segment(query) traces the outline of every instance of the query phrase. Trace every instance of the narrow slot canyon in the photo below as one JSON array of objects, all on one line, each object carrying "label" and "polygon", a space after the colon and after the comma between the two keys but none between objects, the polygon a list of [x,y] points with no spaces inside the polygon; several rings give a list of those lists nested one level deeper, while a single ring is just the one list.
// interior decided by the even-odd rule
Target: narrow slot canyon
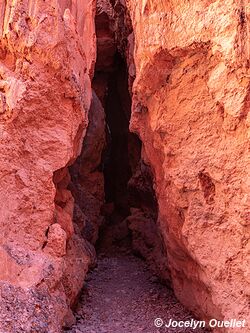
[{"label": "narrow slot canyon", "polygon": [[[105,202],[101,208],[103,216],[102,223],[99,227],[98,237],[95,244],[97,255],[97,260],[88,275],[78,304],[74,305],[76,322],[64,332],[79,333],[126,333],[143,332],[147,333],[160,332],[153,322],[157,318],[164,318],[166,325],[171,320],[196,320],[178,301],[169,285],[169,281],[165,280],[167,267],[164,267],[164,250],[157,223],[157,203],[153,188],[153,176],[151,170],[141,159],[141,142],[135,135],[129,132],[129,126],[131,102],[127,84],[128,80],[126,65],[120,54],[114,54],[114,67],[107,77],[104,107],[106,118],[105,133],[106,141],[99,170],[103,172],[104,180]],[[168,332],[193,332],[193,328],[170,328]],[[208,332],[198,326],[195,332]],[[98,80],[98,72],[94,80]],[[78,203],[79,198],[75,198]]]},{"label": "narrow slot canyon", "polygon": [[230,6],[222,1],[146,0],[37,0],[15,1],[0,1],[0,277],[0,333],[208,333],[248,333],[250,317],[249,296],[250,275],[249,192],[249,110],[250,106],[249,31],[250,9],[245,0],[230,0]]},{"label": "narrow slot canyon", "polygon": [[[91,183],[94,187],[99,185],[99,190],[104,190],[103,204],[99,206],[101,216],[95,226],[95,237],[89,240],[95,247],[96,259],[88,274],[78,302],[73,306],[74,315],[63,332],[76,333],[131,333],[142,332],[149,333],[162,331],[167,332],[193,332],[193,328],[165,327],[171,320],[176,322],[185,320],[196,323],[197,319],[177,300],[171,287],[171,280],[167,264],[167,256],[158,223],[158,206],[154,188],[154,177],[149,165],[142,160],[142,144],[138,136],[129,130],[132,104],[128,70],[124,54],[117,48],[114,32],[110,31],[110,17],[105,17],[106,13],[102,13],[96,20],[98,55],[95,72],[92,84],[95,98],[100,101],[92,105],[92,111],[89,118],[89,126],[86,137],[90,131],[93,140],[103,145],[103,151],[90,149],[89,153],[94,154],[99,153],[99,164],[95,170],[102,179],[102,185]],[[85,188],[84,184],[80,193],[74,190],[85,178],[87,155],[84,159],[86,148],[92,142],[88,141],[83,144],[82,154],[70,169],[72,178],[75,184],[71,189],[74,194],[75,201],[81,208],[82,192]],[[203,326],[199,326],[197,321],[195,332],[208,332]],[[160,322],[157,326],[154,322],[156,318],[164,318],[164,324]],[[86,240],[86,224],[82,229],[82,234]],[[106,50],[106,44],[113,46]],[[107,44],[107,35],[110,40]],[[101,115],[102,120],[97,119]]]}]

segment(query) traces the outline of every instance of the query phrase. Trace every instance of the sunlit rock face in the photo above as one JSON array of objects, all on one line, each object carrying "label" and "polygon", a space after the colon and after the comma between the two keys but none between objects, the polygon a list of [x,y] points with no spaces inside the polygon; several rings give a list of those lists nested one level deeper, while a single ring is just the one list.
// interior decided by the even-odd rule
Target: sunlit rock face
[{"label": "sunlit rock face", "polygon": [[95,2],[77,1],[5,1],[0,4],[1,21],[0,42],[0,165],[0,223],[1,227],[0,242],[0,332],[19,332],[21,328],[26,332],[59,332],[66,318],[70,317],[68,310],[74,301],[82,285],[84,277],[91,259],[85,241],[76,234],[72,223],[73,205],[72,195],[67,189],[69,178],[66,166],[72,164],[80,152],[88,121],[88,112],[92,96],[91,81],[95,59],[95,43],[94,24]]},{"label": "sunlit rock face", "polygon": [[249,156],[249,105],[250,96],[249,65],[250,44],[249,33],[250,7],[245,0],[240,6],[238,1],[203,1],[197,0],[193,2],[172,0],[161,1],[143,0],[137,2],[128,0],[127,3],[132,20],[135,38],[135,52],[136,78],[133,88],[133,108],[130,129],[139,134],[143,143],[144,159],[149,162],[154,171],[159,209],[159,218],[168,253],[169,266],[176,295],[190,309],[204,317],[248,319],[249,314],[248,300],[249,294],[249,221]]}]

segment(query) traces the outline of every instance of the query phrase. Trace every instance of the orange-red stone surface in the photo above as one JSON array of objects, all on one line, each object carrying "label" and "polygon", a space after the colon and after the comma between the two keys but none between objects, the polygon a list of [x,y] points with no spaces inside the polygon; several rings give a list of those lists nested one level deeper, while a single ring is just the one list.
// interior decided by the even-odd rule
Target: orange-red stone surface
[{"label": "orange-red stone surface", "polygon": [[[250,278],[249,147],[250,65],[250,6],[246,0],[193,0],[121,0],[122,5],[127,5],[134,31],[128,38],[127,58],[131,87],[133,79],[133,107],[130,128],[140,136],[143,144],[143,158],[152,168],[155,180],[155,189],[159,207],[159,222],[167,251],[169,269],[175,293],[182,303],[203,318],[250,320],[249,315]],[[59,333],[64,322],[69,325],[72,318],[70,310],[82,285],[87,270],[94,256],[92,246],[81,237],[81,230],[73,224],[74,199],[68,188],[70,177],[68,168],[80,154],[88,123],[88,114],[92,97],[91,85],[96,57],[96,40],[94,22],[96,4],[94,0],[33,0],[19,1],[9,0],[0,2],[0,258],[0,333],[22,332]],[[83,187],[91,187],[90,194],[94,199],[87,208],[97,202],[98,210],[102,200],[103,177],[97,171],[93,178],[81,182]],[[98,38],[106,59],[100,59],[99,66],[112,65],[109,56],[113,52],[112,31],[105,35],[105,28]],[[102,117],[97,148],[99,152],[104,142],[104,121]],[[99,23],[106,22],[109,15],[99,12]],[[81,164],[81,177],[91,174],[91,166],[86,171]],[[96,107],[104,118],[102,106],[94,95]],[[246,333],[239,329],[224,329],[228,333]],[[96,168],[100,157],[93,155],[93,162]],[[91,130],[85,142],[92,142],[93,134]],[[97,230],[89,238],[95,242]],[[80,208],[77,213],[84,220],[84,215]]]},{"label": "orange-red stone surface", "polygon": [[0,332],[9,333],[24,331],[25,332],[60,332],[60,328],[68,314],[68,307],[75,299],[82,285],[90,260],[85,241],[75,234],[72,222],[73,202],[71,193],[66,189],[69,179],[66,166],[73,162],[80,152],[88,121],[87,115],[92,97],[91,82],[96,52],[94,26],[95,1],[45,1],[0,1],[1,22],[0,27],[0,189],[0,304]]},{"label": "orange-red stone surface", "polygon": [[[250,43],[250,6],[247,1],[181,1],[177,0],[155,1],[150,0],[132,1],[127,1],[132,19],[135,37],[135,52],[136,78],[133,88],[133,108],[131,124],[131,130],[138,133],[143,142],[144,159],[150,163],[155,173],[156,190],[159,206],[159,218],[167,249],[174,290],[179,299],[189,308],[203,317],[249,319],[250,254],[249,229],[250,224],[249,203],[249,157]],[[226,329],[226,332],[243,332],[239,329]]]}]

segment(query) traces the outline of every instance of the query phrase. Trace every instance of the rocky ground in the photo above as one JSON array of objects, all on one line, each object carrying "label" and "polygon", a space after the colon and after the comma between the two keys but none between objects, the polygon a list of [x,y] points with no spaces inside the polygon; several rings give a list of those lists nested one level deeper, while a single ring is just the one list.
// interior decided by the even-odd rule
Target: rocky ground
[{"label": "rocky ground", "polygon": [[[163,328],[159,329],[154,326],[154,319],[161,318],[168,323],[171,318],[177,320],[188,320],[192,318],[189,312],[179,303],[170,289],[160,283],[156,277],[148,269],[145,263],[140,259],[132,255],[130,251],[125,249],[119,251],[117,248],[108,253],[100,252],[97,267],[88,275],[87,282],[82,295],[81,300],[76,311],[77,322],[70,330],[64,332],[73,333],[135,333],[140,332],[149,333],[170,332],[168,333],[194,332],[193,328]],[[196,333],[207,332],[203,329],[195,329]]]}]

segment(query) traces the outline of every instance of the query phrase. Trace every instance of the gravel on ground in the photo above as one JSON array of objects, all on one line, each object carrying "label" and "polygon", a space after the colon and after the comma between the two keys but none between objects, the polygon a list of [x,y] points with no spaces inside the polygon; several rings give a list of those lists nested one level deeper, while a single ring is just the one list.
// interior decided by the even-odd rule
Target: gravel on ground
[{"label": "gravel on ground", "polygon": [[158,280],[156,276],[152,275],[145,262],[135,256],[129,251],[119,251],[118,249],[108,253],[100,253],[97,267],[88,274],[85,286],[75,314],[77,322],[71,329],[64,332],[73,333],[137,333],[141,332],[146,333],[203,333],[208,332],[203,328],[198,328],[194,329],[190,327],[182,328],[167,328],[163,326],[159,329],[154,324],[154,319],[161,318],[167,325],[170,319],[180,321],[191,321],[192,315],[178,302],[171,289],[161,284]]}]

